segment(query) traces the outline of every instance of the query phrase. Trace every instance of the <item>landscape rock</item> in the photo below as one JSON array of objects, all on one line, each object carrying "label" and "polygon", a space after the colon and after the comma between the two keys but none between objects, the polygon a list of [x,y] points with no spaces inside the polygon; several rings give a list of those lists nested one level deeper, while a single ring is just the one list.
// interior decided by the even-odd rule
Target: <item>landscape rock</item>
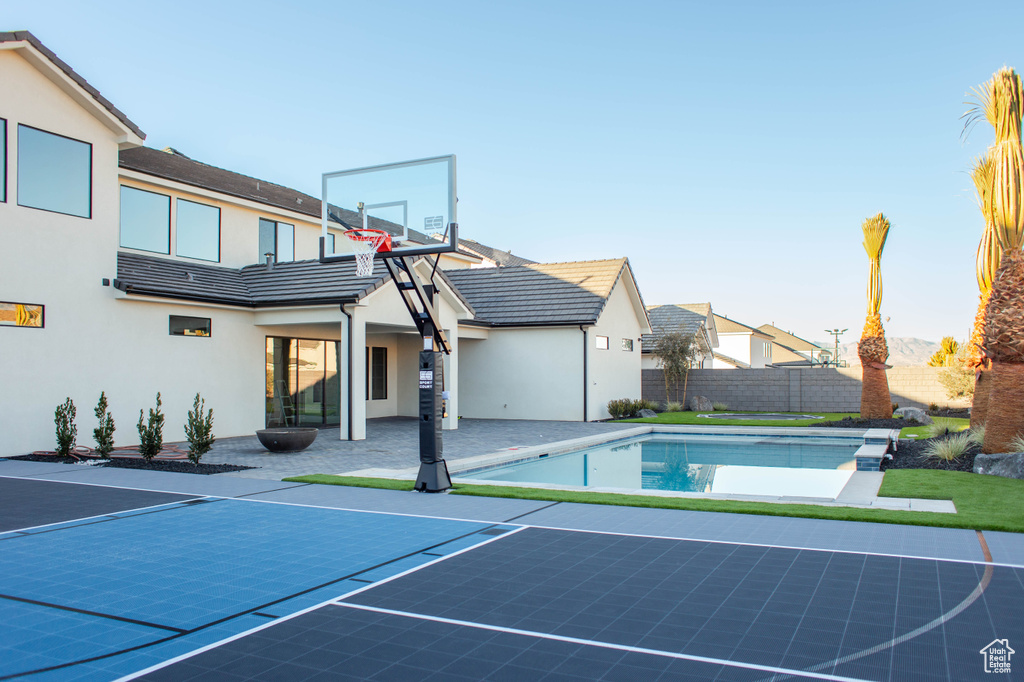
[{"label": "landscape rock", "polygon": [[899,408],[893,412],[893,417],[902,417],[905,419],[913,419],[924,425],[932,424],[933,422],[932,418],[923,409],[912,407],[902,407],[904,408]]},{"label": "landscape rock", "polygon": [[710,412],[714,411],[714,407],[712,401],[703,396],[692,396],[689,402],[689,407],[692,412]]},{"label": "landscape rock", "polygon": [[974,461],[974,473],[985,474],[1024,480],[1024,453],[1006,453],[1002,454],[978,454]]},{"label": "landscape rock", "polygon": [[657,414],[654,410],[648,409],[641,409],[639,412],[639,416],[642,418],[656,418]]}]

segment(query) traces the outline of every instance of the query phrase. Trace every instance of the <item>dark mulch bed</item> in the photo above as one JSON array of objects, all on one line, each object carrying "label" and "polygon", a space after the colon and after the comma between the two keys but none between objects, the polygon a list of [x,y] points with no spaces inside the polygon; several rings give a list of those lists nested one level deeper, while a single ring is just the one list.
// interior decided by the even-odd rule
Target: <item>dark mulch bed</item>
[{"label": "dark mulch bed", "polygon": [[895,452],[890,445],[890,452],[894,458],[890,460],[883,460],[880,468],[883,472],[888,469],[934,469],[952,471],[972,472],[975,458],[981,451],[980,446],[972,444],[964,455],[955,460],[949,461],[929,457],[924,454],[930,442],[937,440],[944,440],[950,438],[954,434],[949,434],[933,439],[923,439],[917,440],[901,439]]},{"label": "dark mulch bed", "polygon": [[202,463],[195,465],[188,461],[177,461],[155,460],[148,462],[140,458],[115,457],[108,460],[104,460],[93,458],[79,460],[71,457],[60,457],[53,455],[45,455],[31,454],[20,456],[9,457],[6,459],[25,461],[87,465],[101,467],[108,467],[206,475],[218,474],[257,468],[247,466],[223,464],[208,464]]},{"label": "dark mulch bed", "polygon": [[929,410],[927,414],[933,417],[956,418],[970,418],[970,412],[969,408],[946,408],[948,409],[934,410]]},{"label": "dark mulch bed", "polygon": [[831,421],[816,422],[811,426],[816,427],[845,428],[859,428],[863,429],[870,428],[900,429],[906,427],[921,426],[919,422],[913,419],[900,418],[878,419],[867,419],[847,417],[841,420]]}]

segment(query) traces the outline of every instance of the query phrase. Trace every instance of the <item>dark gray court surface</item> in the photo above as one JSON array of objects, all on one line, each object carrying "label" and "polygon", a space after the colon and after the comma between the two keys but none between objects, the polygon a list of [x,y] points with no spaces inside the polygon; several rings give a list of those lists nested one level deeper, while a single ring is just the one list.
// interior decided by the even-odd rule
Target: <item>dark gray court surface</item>
[{"label": "dark gray court surface", "polygon": [[50,481],[4,478],[0,479],[0,532],[63,522],[122,511],[178,502],[195,498],[195,495],[181,495],[158,492],[72,484]]},{"label": "dark gray court surface", "polygon": [[419,570],[156,671],[143,678],[152,680],[231,679],[358,679],[729,680],[834,679],[861,680],[966,680],[986,678],[979,650],[993,640],[1024,641],[1024,584],[1021,569],[973,563],[527,528]]}]

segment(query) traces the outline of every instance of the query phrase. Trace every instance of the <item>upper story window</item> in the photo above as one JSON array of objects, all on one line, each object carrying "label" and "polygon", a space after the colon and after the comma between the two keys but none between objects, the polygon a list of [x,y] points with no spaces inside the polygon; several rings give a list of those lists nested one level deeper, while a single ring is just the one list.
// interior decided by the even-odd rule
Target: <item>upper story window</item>
[{"label": "upper story window", "polygon": [[609,338],[606,336],[596,336],[595,339],[596,349],[603,350],[609,350]]},{"label": "upper story window", "polygon": [[18,205],[91,219],[91,185],[92,146],[87,143],[19,124],[18,129]]},{"label": "upper story window", "polygon": [[178,198],[176,202],[176,255],[215,262],[220,261],[220,208],[206,205]]},{"label": "upper story window", "polygon": [[626,351],[633,352],[633,339],[629,338],[622,338],[621,341],[621,350]]},{"label": "upper story window", "polygon": [[259,218],[259,255],[261,262],[267,253],[273,254],[275,262],[286,262],[295,260],[294,253],[294,226],[290,224]]},{"label": "upper story window", "polygon": [[165,195],[121,185],[120,191],[120,246],[166,254],[170,254],[170,197]]},{"label": "upper story window", "polygon": [[7,123],[5,119],[0,119],[0,202],[6,202],[7,174]]}]

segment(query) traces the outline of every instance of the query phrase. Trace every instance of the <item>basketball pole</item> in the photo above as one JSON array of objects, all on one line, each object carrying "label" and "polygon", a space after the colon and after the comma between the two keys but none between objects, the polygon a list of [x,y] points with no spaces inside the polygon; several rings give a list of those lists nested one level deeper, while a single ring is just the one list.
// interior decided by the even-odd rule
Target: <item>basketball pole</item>
[{"label": "basketball pole", "polygon": [[419,419],[420,465],[414,489],[421,492],[444,492],[452,487],[443,452],[442,422],[443,418],[443,354],[435,350],[433,323],[427,322],[423,334],[424,349],[419,353]]}]

